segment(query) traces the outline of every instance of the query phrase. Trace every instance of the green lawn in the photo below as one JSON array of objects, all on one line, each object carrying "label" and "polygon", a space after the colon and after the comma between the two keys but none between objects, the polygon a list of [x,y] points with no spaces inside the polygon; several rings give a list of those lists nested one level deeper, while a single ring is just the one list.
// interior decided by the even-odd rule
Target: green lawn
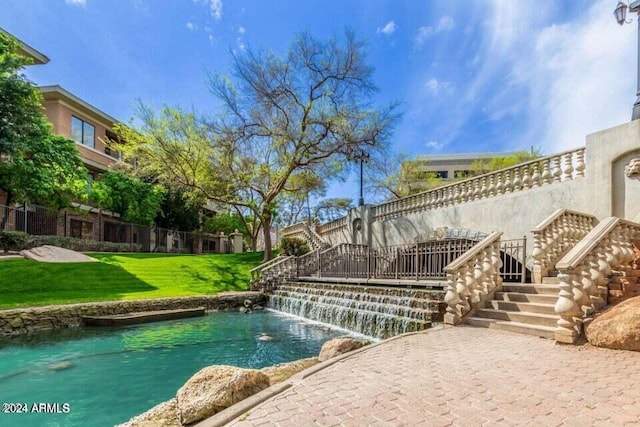
[{"label": "green lawn", "polygon": [[224,291],[247,290],[250,277],[249,270],[261,262],[263,254],[260,252],[241,254],[189,255],[161,254],[89,254],[101,261],[97,263],[43,263],[27,260],[0,260],[0,309],[42,305],[97,301],[107,301],[207,294],[213,294]]}]

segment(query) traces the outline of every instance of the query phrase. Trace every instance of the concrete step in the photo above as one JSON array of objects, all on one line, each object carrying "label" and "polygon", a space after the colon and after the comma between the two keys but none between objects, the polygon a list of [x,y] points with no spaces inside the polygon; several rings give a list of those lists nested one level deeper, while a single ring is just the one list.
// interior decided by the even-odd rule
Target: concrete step
[{"label": "concrete step", "polygon": [[489,309],[478,309],[475,313],[475,317],[494,319],[504,321],[509,321],[527,324],[543,326],[555,327],[557,323],[558,317],[557,315],[542,314],[536,313],[522,312],[501,310]]},{"label": "concrete step", "polygon": [[560,281],[558,277],[543,277],[542,279],[542,283],[545,284],[559,285]]},{"label": "concrete step", "polygon": [[547,304],[555,304],[558,298],[557,295],[549,294],[536,294],[530,293],[508,292],[496,292],[494,295],[494,299],[497,301],[524,302],[532,303]]},{"label": "concrete step", "polygon": [[517,322],[507,322],[494,319],[475,317],[472,317],[465,319],[465,323],[469,325],[495,329],[535,336],[550,339],[554,338],[555,327],[535,325]]},{"label": "concrete step", "polygon": [[496,310],[511,311],[542,314],[555,315],[554,305],[555,301],[551,304],[535,303],[491,300],[486,308],[491,308]]},{"label": "concrete step", "polygon": [[560,289],[557,285],[543,284],[510,284],[503,284],[503,292],[511,292],[531,294],[538,294],[557,295]]}]

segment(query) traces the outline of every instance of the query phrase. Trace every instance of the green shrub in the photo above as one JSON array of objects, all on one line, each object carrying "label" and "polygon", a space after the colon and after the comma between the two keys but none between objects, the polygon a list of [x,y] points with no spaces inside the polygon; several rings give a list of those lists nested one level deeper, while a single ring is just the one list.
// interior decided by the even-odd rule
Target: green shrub
[{"label": "green shrub", "polygon": [[10,250],[18,251],[23,249],[26,247],[28,236],[28,234],[23,232],[17,231],[4,231],[0,230],[0,247],[5,254]]},{"label": "green shrub", "polygon": [[293,255],[300,256],[305,254],[310,251],[307,242],[302,239],[294,237],[283,237],[280,242],[280,247],[285,255]]},{"label": "green shrub", "polygon": [[69,237],[51,236],[31,236],[26,246],[29,248],[45,245],[51,245],[81,252],[139,252],[142,248],[140,244],[136,244],[108,242],[81,239]]}]

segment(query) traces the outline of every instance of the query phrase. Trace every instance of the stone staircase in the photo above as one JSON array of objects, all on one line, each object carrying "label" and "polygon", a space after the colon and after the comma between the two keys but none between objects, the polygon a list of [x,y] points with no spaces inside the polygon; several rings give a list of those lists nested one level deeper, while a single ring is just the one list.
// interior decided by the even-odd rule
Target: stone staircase
[{"label": "stone staircase", "polygon": [[554,305],[558,299],[559,287],[559,280],[555,277],[545,277],[541,284],[527,284],[503,283],[502,288],[495,292],[493,299],[486,302],[485,306],[476,310],[471,317],[466,317],[465,322],[470,325],[497,329],[553,339],[557,322],[559,318],[554,309]]}]

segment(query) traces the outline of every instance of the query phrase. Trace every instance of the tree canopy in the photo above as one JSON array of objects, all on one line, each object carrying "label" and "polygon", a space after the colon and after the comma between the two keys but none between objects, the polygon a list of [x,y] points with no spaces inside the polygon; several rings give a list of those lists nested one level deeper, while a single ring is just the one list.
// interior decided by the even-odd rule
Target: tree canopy
[{"label": "tree canopy", "polygon": [[142,128],[137,131],[125,128],[120,129],[127,143],[120,147],[128,158],[137,158],[137,173],[154,173],[163,180],[200,191],[207,198],[251,212],[264,231],[265,259],[271,258],[270,230],[280,194],[294,191],[298,176],[311,171],[322,179],[345,163],[345,158],[358,150],[374,151],[386,146],[396,117],[394,106],[378,109],[371,104],[376,88],[372,81],[372,69],[367,65],[364,45],[349,31],[342,37],[320,42],[304,32],[295,39],[286,55],[280,56],[270,52],[251,49],[233,56],[232,76],[210,75],[210,86],[213,93],[221,102],[222,110],[212,117],[199,117],[194,113],[166,107],[158,114],[145,107],[141,107]]},{"label": "tree canopy", "polygon": [[69,199],[81,199],[86,197],[86,170],[82,165],[75,143],[62,137],[52,135],[48,121],[42,112],[42,98],[38,89],[21,74],[22,68],[31,63],[31,59],[18,53],[18,42],[13,37],[0,32],[0,188],[7,193],[6,203],[19,202],[34,202],[58,208],[67,205]]},{"label": "tree canopy", "polygon": [[120,213],[124,221],[142,225],[151,225],[159,212],[163,196],[163,191],[161,187],[143,181],[139,179],[117,171],[110,171],[101,175],[100,179],[92,184],[91,200],[100,207]]}]

